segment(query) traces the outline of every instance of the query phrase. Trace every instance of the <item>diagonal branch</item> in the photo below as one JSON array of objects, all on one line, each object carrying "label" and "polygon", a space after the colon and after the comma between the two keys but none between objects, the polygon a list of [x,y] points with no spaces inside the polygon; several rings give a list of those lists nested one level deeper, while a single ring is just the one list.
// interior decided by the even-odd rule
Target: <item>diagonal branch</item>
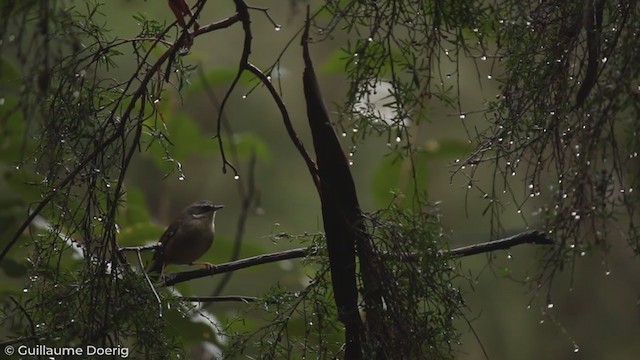
[{"label": "diagonal branch", "polygon": [[[215,268],[207,269],[209,268],[166,274],[166,278],[165,286],[169,286],[195,279],[201,278],[269,263],[298,258],[301,258],[318,255],[318,249],[314,247],[303,247],[277,252],[259,255],[217,265]],[[556,245],[555,241],[547,237],[542,233],[536,230],[530,230],[506,238],[448,250],[442,250],[440,254],[454,258],[460,258],[500,250],[504,250],[524,244],[545,245]],[[151,250],[156,248],[155,244],[150,246],[132,247],[121,248],[120,250],[134,251],[141,250]],[[409,261],[417,259],[421,254],[410,254],[404,259]]]}]

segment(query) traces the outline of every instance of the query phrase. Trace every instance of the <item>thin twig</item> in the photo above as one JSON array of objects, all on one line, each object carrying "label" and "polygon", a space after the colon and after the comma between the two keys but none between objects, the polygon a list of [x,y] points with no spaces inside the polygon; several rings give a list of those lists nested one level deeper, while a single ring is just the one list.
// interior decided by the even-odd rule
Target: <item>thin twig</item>
[{"label": "thin twig", "polygon": [[162,245],[159,243],[154,244],[141,246],[139,246],[121,247],[117,250],[121,252],[124,251],[138,251],[154,250],[160,247]]},{"label": "thin twig", "polygon": [[216,136],[218,141],[221,157],[223,162],[222,169],[223,173],[226,173],[226,167],[228,166],[234,171],[234,175],[238,177],[238,171],[227,159],[225,154],[221,132],[223,112],[232,93],[238,84],[243,73],[247,68],[251,51],[252,38],[250,17],[246,3],[242,0],[234,0],[235,5],[238,18],[242,25],[244,34],[242,52],[236,74],[229,88],[226,92],[221,103],[218,113],[217,120],[217,127]]},{"label": "thin twig", "polygon": [[242,302],[249,303],[258,301],[261,298],[249,296],[233,295],[229,295],[227,296],[188,296],[180,297],[180,300],[186,301],[197,302],[206,302],[210,303],[215,302],[231,302],[229,301],[238,302]]},{"label": "thin twig", "polygon": [[[240,214],[238,218],[233,248],[231,257],[231,261],[235,261],[239,258],[243,240],[245,233],[247,220],[255,197],[255,179],[256,155],[254,150],[249,165],[249,172],[247,184],[248,186],[248,192],[243,195]],[[212,294],[214,297],[220,295],[225,287],[231,279],[233,272],[227,272],[224,276],[215,289]]]},{"label": "thin twig", "polygon": [[276,22],[270,14],[269,12],[269,8],[258,7],[254,6],[248,6],[248,9],[255,10],[263,12],[268,19],[277,30],[280,30],[282,26]]},{"label": "thin twig", "polygon": [[[241,208],[236,227],[236,232],[234,238],[232,254],[229,261],[234,261],[239,258],[243,238],[245,233],[246,225],[250,211],[256,195],[255,174],[256,156],[254,148],[248,168],[248,175],[246,183],[247,191],[244,187],[244,177],[237,182],[241,200]],[[199,75],[206,93],[216,110],[220,111],[221,104],[213,89],[204,74],[201,67],[199,67]],[[229,271],[223,278],[212,293],[212,296],[217,296],[221,294],[223,289],[230,280],[233,273]],[[233,139],[233,132],[230,121],[223,111],[221,119],[224,129],[227,134],[229,139]],[[231,155],[235,163],[239,163],[237,144],[233,141],[229,141]]]},{"label": "thin twig", "polygon": [[14,296],[9,296],[9,297],[18,309],[23,313],[29,324],[29,328],[32,335],[28,338],[33,338],[33,339],[37,338],[36,329],[35,323],[34,322],[32,318],[25,308],[18,302]]},{"label": "thin twig", "polygon": [[140,268],[141,268],[147,283],[150,287],[158,303],[159,307],[159,317],[162,317],[162,303],[158,293],[153,285],[153,283],[149,277],[146,271],[144,271],[144,266],[141,255],[141,251],[137,249],[136,253]]},{"label": "thin twig", "polygon": [[319,182],[317,166],[316,165],[309,155],[293,127],[288,111],[284,102],[273,85],[262,71],[253,64],[248,64],[248,70],[260,79],[262,83],[266,86],[280,111],[288,134],[294,145],[303,158],[312,177],[315,185],[319,192]]}]

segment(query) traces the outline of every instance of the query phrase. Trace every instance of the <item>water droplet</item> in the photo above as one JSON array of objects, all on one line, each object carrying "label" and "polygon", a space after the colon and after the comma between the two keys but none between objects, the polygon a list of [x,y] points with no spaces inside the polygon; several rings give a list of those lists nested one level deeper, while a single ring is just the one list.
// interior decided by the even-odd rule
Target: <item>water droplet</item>
[{"label": "water droplet", "polygon": [[280,31],[282,28],[282,26],[280,25],[276,25],[274,29],[276,31]]},{"label": "water droplet", "polygon": [[547,306],[548,309],[552,309],[554,306],[555,305],[551,303],[550,302]]},{"label": "water droplet", "polygon": [[0,98],[0,106],[4,105],[6,100],[4,99],[6,98]]},{"label": "water droplet", "polygon": [[181,174],[178,176],[178,180],[181,181],[183,181],[187,178],[183,175],[185,174]]},{"label": "water droplet", "polygon": [[247,97],[247,95],[243,95],[242,98],[242,99],[246,99]]},{"label": "water droplet", "polygon": [[347,133],[346,132],[342,132],[341,136],[344,137],[348,136],[347,135]]},{"label": "water droplet", "polygon": [[488,74],[490,75],[487,75],[487,79],[491,80],[492,79],[492,75]]},{"label": "water droplet", "polygon": [[371,38],[370,36],[367,40],[370,42],[374,41],[373,40],[372,36]]},{"label": "water droplet", "polygon": [[579,347],[576,345],[574,345],[574,353],[580,352],[579,351]]},{"label": "water droplet", "polygon": [[234,178],[234,180],[239,180],[240,178],[240,176],[239,175],[235,175]]},{"label": "water droplet", "polygon": [[609,270],[608,269],[605,273],[606,277],[607,276],[611,275],[611,271]]},{"label": "water droplet", "polygon": [[510,259],[508,260],[512,259],[512,254],[508,253],[507,255],[507,259]]},{"label": "water droplet", "polygon": [[397,142],[395,143],[400,143],[402,140],[400,136],[397,136],[395,140]]},{"label": "water droplet", "polygon": [[462,113],[459,115],[460,120],[461,119],[465,119],[466,118],[466,114]]},{"label": "water droplet", "polygon": [[487,56],[484,55],[479,58],[483,61],[486,61],[487,60]]}]

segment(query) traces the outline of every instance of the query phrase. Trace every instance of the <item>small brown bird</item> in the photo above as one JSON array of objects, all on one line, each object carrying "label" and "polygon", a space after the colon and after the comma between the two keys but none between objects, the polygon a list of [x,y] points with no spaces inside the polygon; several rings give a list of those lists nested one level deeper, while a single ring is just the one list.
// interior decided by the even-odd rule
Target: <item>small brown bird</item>
[{"label": "small brown bird", "polygon": [[147,272],[156,274],[153,278],[157,278],[157,274],[163,275],[165,265],[172,264],[201,265],[211,267],[215,265],[204,262],[196,262],[196,260],[206,253],[213,243],[215,226],[214,222],[216,211],[224,207],[223,205],[216,205],[209,201],[205,200],[201,200],[194,203],[185,208],[180,215],[164,232],[160,240],[161,246],[156,249],[151,265]]}]

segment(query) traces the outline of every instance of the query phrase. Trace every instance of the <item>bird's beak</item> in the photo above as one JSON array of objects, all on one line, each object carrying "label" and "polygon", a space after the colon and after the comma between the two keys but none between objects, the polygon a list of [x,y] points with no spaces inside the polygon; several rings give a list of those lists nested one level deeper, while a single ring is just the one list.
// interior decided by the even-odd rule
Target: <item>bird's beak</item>
[{"label": "bird's beak", "polygon": [[214,212],[223,208],[224,208],[224,205],[213,205],[213,212]]}]

